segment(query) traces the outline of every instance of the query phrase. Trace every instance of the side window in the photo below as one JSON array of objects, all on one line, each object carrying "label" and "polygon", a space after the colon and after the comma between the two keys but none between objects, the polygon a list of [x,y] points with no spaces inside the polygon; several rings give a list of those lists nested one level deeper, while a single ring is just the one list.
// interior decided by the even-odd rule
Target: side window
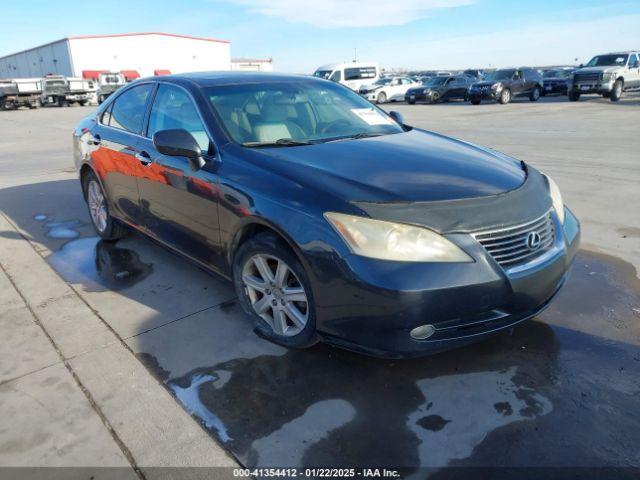
[{"label": "side window", "polygon": [[337,70],[331,75],[330,80],[336,82],[340,82],[342,79],[341,71],[339,70]]},{"label": "side window", "polygon": [[153,134],[159,131],[174,129],[182,129],[191,133],[198,143],[201,149],[206,152],[209,148],[209,138],[203,124],[191,99],[185,91],[178,87],[166,84],[160,84],[156,94],[149,119],[148,136],[153,138]]},{"label": "side window", "polygon": [[629,61],[629,68],[638,68],[639,64],[638,56],[634,54],[635,55],[631,55]]},{"label": "side window", "polygon": [[102,114],[101,118],[100,119],[100,123],[104,125],[109,125],[110,123],[111,116],[111,112],[113,104],[110,104]]},{"label": "side window", "polygon": [[344,69],[345,75],[345,80],[354,80],[362,78],[361,76],[360,69],[358,68],[346,68]]},{"label": "side window", "polygon": [[109,120],[109,125],[113,127],[133,133],[139,134],[142,129],[148,99],[153,87],[152,84],[144,84],[132,88],[126,91],[117,97],[111,109],[111,114]]}]

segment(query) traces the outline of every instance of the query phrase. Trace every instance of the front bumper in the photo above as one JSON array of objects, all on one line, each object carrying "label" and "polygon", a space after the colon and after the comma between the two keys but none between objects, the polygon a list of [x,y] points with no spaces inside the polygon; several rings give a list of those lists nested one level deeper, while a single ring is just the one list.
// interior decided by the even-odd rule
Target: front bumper
[{"label": "front bumper", "polygon": [[545,95],[556,94],[567,94],[567,83],[553,83],[545,83],[543,91]]},{"label": "front bumper", "polygon": [[[448,236],[474,258],[474,263],[413,263],[387,262],[351,255],[344,259],[344,264],[340,266],[341,278],[333,280],[320,291],[314,291],[318,332],[326,342],[364,353],[386,357],[410,357],[433,353],[475,342],[485,337],[513,326],[536,315],[548,305],[564,283],[578,248],[580,233],[579,223],[567,208],[565,223],[561,227],[554,214],[557,230],[556,243],[557,249],[541,263],[528,269],[508,275],[483,248],[468,233]],[[435,333],[426,340],[416,340],[409,334],[415,327],[428,324],[435,327]]]},{"label": "front bumper", "polygon": [[573,83],[569,88],[568,86],[568,91],[572,91],[577,93],[586,94],[609,94],[613,89],[614,81],[606,82],[599,82],[583,83]]},{"label": "front bumper", "polygon": [[499,98],[501,90],[488,89],[484,90],[469,90],[468,98],[472,101],[483,100],[496,100]]},{"label": "front bumper", "polygon": [[407,92],[405,95],[405,101],[408,102],[423,102],[430,101],[431,95],[426,95],[423,90],[418,92]]}]

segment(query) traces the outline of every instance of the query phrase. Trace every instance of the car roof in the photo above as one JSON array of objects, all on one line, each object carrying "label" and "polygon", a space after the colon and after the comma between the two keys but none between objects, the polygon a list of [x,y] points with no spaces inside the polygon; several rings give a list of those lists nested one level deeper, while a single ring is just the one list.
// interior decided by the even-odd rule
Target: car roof
[{"label": "car roof", "polygon": [[190,83],[199,87],[207,87],[225,85],[230,85],[252,83],[270,83],[296,81],[321,82],[327,81],[310,75],[284,74],[269,72],[248,72],[226,71],[211,71],[209,72],[198,72],[177,74],[155,77],[148,77],[137,81],[147,81],[152,80],[182,84],[185,83]]}]

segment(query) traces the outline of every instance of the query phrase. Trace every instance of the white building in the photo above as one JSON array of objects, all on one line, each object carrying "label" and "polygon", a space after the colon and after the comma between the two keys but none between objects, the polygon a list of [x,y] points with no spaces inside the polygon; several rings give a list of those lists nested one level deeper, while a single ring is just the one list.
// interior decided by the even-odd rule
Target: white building
[{"label": "white building", "polygon": [[236,58],[231,58],[231,70],[238,71],[264,71],[269,72],[273,71],[273,58],[264,59]]},{"label": "white building", "polygon": [[113,35],[78,36],[66,38],[0,58],[0,78],[18,78],[41,77],[48,74],[58,74],[70,77],[94,78],[99,71],[128,71],[131,77],[159,74],[214,70],[231,70],[230,41],[163,33],[152,32]]}]

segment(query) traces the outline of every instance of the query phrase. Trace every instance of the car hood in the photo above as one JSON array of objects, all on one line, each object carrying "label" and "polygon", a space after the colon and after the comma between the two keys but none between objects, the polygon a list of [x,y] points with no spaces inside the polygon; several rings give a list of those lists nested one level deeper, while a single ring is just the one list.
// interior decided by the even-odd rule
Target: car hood
[{"label": "car hood", "polygon": [[497,83],[506,83],[506,81],[499,81],[501,82],[495,81],[483,81],[479,82],[476,82],[472,85],[476,87],[491,86]]},{"label": "car hood", "polygon": [[343,140],[307,146],[252,149],[252,155],[244,156],[258,165],[306,187],[319,190],[348,201],[387,202],[411,202],[460,199],[489,196],[516,189],[524,182],[526,175],[521,163],[497,152],[436,134],[414,129],[407,132],[370,138]]},{"label": "car hood", "polygon": [[586,67],[578,70],[574,73],[605,73],[612,72],[620,70],[623,66],[603,66],[599,67]]},{"label": "car hood", "polygon": [[556,82],[561,81],[565,82],[569,79],[566,78],[558,77],[545,77],[543,80],[544,82],[548,81],[552,81]]}]

